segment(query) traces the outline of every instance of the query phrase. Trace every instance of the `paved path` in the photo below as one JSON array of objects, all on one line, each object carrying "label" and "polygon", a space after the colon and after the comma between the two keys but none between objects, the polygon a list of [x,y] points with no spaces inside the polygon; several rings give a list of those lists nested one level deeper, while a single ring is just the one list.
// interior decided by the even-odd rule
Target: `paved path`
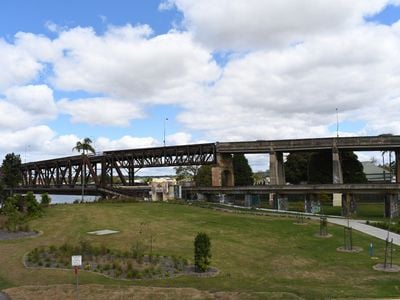
[{"label": "paved path", "polygon": [[[365,221],[361,220],[350,220],[349,223],[350,227],[351,227],[356,230],[375,237],[384,240],[386,240],[388,234],[387,230],[382,229],[369,225],[365,224]],[[348,225],[348,220],[346,219],[334,218],[327,218],[327,221],[331,223],[339,225],[346,226]],[[400,235],[390,232],[389,235],[389,242],[393,237],[393,244],[400,246]]]},{"label": "paved path", "polygon": [[[349,220],[345,218],[341,217],[329,217],[328,215],[327,221],[333,224],[344,226],[348,226],[348,221],[350,226],[356,230],[371,236],[378,238],[382,240],[386,240],[388,234],[387,230],[382,229],[369,225],[365,224],[366,220]],[[319,220],[321,215],[309,213],[304,213],[291,211],[287,211],[271,209],[257,208],[258,211],[263,211],[276,214],[292,215],[293,216],[300,215],[300,214],[313,219]],[[400,235],[395,233],[389,232],[389,242],[393,237],[393,244],[400,246]],[[237,206],[229,204],[221,204],[227,207],[237,208],[244,209],[250,209],[249,207]]]},{"label": "paved path", "polygon": [[10,298],[5,294],[1,292],[0,293],[0,300],[10,300]]}]

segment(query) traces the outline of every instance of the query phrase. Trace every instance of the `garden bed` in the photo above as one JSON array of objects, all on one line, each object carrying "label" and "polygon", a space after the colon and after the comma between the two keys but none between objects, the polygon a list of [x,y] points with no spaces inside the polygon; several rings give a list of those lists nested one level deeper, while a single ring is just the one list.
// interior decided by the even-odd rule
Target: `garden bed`
[{"label": "garden bed", "polygon": [[71,269],[71,255],[82,255],[83,269],[89,271],[96,272],[108,277],[119,279],[131,280],[136,279],[150,279],[167,278],[182,275],[215,276],[219,271],[214,268],[209,268],[208,272],[199,273],[195,272],[194,267],[190,265],[188,260],[180,257],[171,256],[140,254],[133,252],[125,251],[127,252],[111,250],[104,246],[97,247],[93,247],[84,242],[77,246],[73,246],[66,244],[59,247],[53,246],[36,248],[24,256],[24,263],[26,267],[35,268],[54,268]]}]

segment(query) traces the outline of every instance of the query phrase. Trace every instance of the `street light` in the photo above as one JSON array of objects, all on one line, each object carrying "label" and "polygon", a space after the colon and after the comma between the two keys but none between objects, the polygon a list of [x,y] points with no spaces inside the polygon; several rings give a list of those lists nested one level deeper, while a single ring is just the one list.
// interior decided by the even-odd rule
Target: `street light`
[{"label": "street light", "polygon": [[166,145],[166,121],[168,121],[168,118],[165,118],[163,122],[163,144],[165,148]]}]

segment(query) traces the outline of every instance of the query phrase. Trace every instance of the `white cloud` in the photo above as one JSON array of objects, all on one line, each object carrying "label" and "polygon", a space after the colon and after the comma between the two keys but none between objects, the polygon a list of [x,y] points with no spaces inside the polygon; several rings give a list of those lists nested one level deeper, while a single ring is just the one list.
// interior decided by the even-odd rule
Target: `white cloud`
[{"label": "white cloud", "polygon": [[315,0],[304,1],[290,0],[249,0],[245,1],[239,0],[167,0],[160,5],[161,10],[171,8],[173,3],[184,15],[184,24],[201,42],[210,46],[215,49],[232,50],[249,50],[269,47],[286,46],[303,41],[311,36],[346,30],[347,28],[364,23],[362,17],[375,14],[380,11],[389,3],[394,1],[382,0],[354,0],[350,1],[346,0],[327,1]]},{"label": "white cloud", "polygon": [[61,112],[68,114],[72,116],[71,121],[74,123],[85,123],[93,125],[116,126],[128,126],[130,120],[135,119],[143,118],[144,114],[141,110],[139,106],[135,104],[113,99],[101,98],[88,98],[84,99],[80,99],[72,101],[64,99],[58,102],[57,104]]},{"label": "white cloud", "polygon": [[54,76],[53,81],[56,87],[65,90],[84,90],[90,92],[99,93],[118,98],[130,99],[130,101],[152,103],[168,103],[182,101],[182,92],[192,89],[199,83],[213,80],[219,76],[219,69],[206,49],[193,42],[190,33],[172,32],[150,38],[151,30],[148,26],[142,26],[134,27],[127,25],[123,27],[110,27],[104,36],[97,36],[93,30],[86,28],[75,28],[62,33],[54,43],[65,54],[54,62]]},{"label": "white cloud", "polygon": [[11,103],[17,106],[21,109],[29,113],[33,114],[35,118],[51,118],[56,115],[57,111],[53,96],[53,91],[46,85],[29,85],[25,86],[14,87],[10,88],[5,91],[6,100]]},{"label": "white cloud", "polygon": [[152,137],[143,137],[123,136],[122,138],[114,140],[104,137],[97,138],[95,142],[95,146],[98,151],[105,151],[112,150],[127,149],[140,148],[155,147],[160,145],[159,141],[158,141]]},{"label": "white cloud", "polygon": [[179,132],[169,135],[167,135],[166,138],[167,145],[182,145],[191,143],[192,138],[191,134],[189,134],[185,132]]},{"label": "white cloud", "polygon": [[0,64],[1,68],[0,77],[0,92],[5,89],[11,86],[15,85],[24,84],[36,78],[38,74],[42,69],[43,67],[30,53],[25,51],[17,46],[10,44],[6,42],[0,38]]},{"label": "white cloud", "polygon": [[[369,132],[378,133],[382,130],[400,134],[400,129],[397,121],[400,117],[399,103],[400,99],[400,58],[397,53],[400,46],[400,31],[397,27],[379,26],[356,27],[344,33],[313,38],[303,44],[281,50],[266,50],[249,53],[245,56],[229,61],[224,70],[223,76],[211,87],[184,105],[187,110],[179,115],[178,119],[189,128],[205,131],[209,136],[220,140],[285,138],[321,136],[331,135],[328,128],[336,122],[335,108],[339,108],[343,121],[367,121]],[[390,118],[383,117],[385,111]]]},{"label": "white cloud", "polygon": [[22,154],[27,152],[36,151],[43,151],[43,146],[47,140],[52,139],[55,134],[48,126],[32,126],[28,128],[13,131],[9,130],[0,130],[0,139],[7,142],[0,145],[0,152],[3,158],[6,153],[14,152]]},{"label": "white cloud", "polygon": [[45,85],[29,85],[27,86],[15,86],[6,90],[4,99],[0,99],[0,115],[2,116],[0,119],[0,125],[2,129],[11,129],[13,130],[26,128],[30,126],[36,125],[46,120],[52,119],[56,117],[57,113],[53,97],[53,94],[51,89]]}]

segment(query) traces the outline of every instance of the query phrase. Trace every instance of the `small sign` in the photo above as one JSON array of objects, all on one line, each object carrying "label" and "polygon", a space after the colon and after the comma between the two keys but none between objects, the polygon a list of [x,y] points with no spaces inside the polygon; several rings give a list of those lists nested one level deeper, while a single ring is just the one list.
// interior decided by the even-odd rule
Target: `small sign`
[{"label": "small sign", "polygon": [[83,266],[82,265],[82,256],[80,255],[74,255],[76,256],[72,256],[71,259],[71,263],[73,267]]}]

